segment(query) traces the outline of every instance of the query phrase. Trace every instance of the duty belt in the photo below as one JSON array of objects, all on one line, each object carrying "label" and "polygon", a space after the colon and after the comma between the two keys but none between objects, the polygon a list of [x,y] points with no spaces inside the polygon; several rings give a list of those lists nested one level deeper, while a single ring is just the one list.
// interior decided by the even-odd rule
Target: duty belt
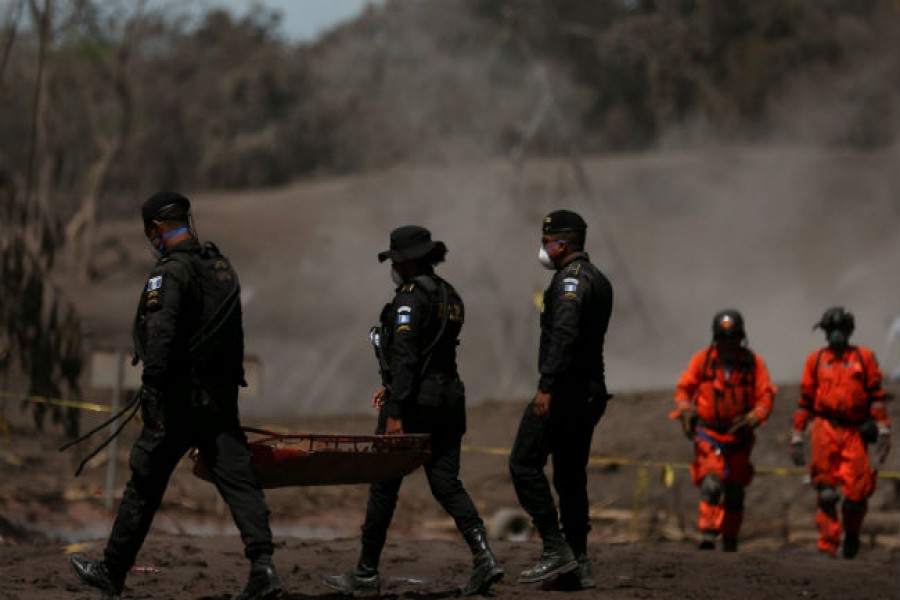
[{"label": "duty belt", "polygon": [[[708,443],[715,448],[716,452],[724,458],[723,470],[726,477],[728,476],[730,471],[729,464],[729,457],[737,452],[747,446],[750,438],[742,439],[737,439],[732,442],[726,442],[709,435],[706,430],[717,431],[711,427],[702,424],[698,426],[695,434],[697,438]],[[723,433],[720,430],[716,433]]]},{"label": "duty belt", "polygon": [[725,434],[730,428],[732,424],[716,424],[708,422],[703,420],[698,420],[698,426],[708,430],[713,431],[720,434]]},{"label": "duty belt", "polygon": [[832,414],[819,411],[813,411],[813,415],[824,419],[836,425],[844,427],[858,427],[862,425],[865,420],[853,420]]}]

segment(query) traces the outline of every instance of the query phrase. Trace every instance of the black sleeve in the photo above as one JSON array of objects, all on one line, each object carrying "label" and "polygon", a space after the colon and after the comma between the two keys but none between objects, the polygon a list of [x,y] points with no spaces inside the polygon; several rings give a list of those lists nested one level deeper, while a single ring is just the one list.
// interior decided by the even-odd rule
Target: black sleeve
[{"label": "black sleeve", "polygon": [[185,266],[175,261],[166,261],[158,264],[151,274],[143,297],[144,304],[141,308],[144,313],[145,340],[142,382],[159,390],[163,390],[175,360],[177,360],[177,345],[183,342],[180,338],[178,326],[185,297],[185,292],[188,279]]},{"label": "black sleeve", "polygon": [[425,292],[418,287],[403,287],[394,300],[393,305],[391,346],[389,353],[391,380],[392,386],[385,405],[385,414],[389,417],[401,417],[403,405],[412,401],[419,385],[421,352],[428,343],[425,325],[429,317],[430,303]]},{"label": "black sleeve", "polygon": [[564,273],[554,281],[549,292],[552,303],[547,351],[540,365],[540,379],[538,387],[541,391],[549,392],[554,385],[556,377],[567,369],[574,360],[581,319],[581,313],[587,286],[582,274]]}]

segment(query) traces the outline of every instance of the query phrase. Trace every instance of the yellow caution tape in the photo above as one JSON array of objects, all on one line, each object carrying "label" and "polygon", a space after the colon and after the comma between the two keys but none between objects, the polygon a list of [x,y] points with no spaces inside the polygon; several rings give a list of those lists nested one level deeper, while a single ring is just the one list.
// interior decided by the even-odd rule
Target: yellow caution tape
[{"label": "yellow caution tape", "polygon": [[674,484],[674,469],[669,465],[665,465],[663,468],[662,480],[664,485],[668,488],[672,488]]},{"label": "yellow caution tape", "polygon": [[111,406],[90,402],[76,401],[33,395],[24,395],[20,393],[4,392],[0,390],[0,397],[13,398],[29,401],[34,403],[75,408],[95,412],[112,412]]},{"label": "yellow caution tape", "polygon": [[647,494],[648,484],[648,471],[647,467],[639,467],[637,473],[637,477],[633,497],[633,502],[631,519],[629,527],[629,534],[633,539],[637,539],[638,516],[640,512]]},{"label": "yellow caution tape", "polygon": [[[682,463],[662,461],[636,460],[616,457],[590,456],[588,464],[601,465],[647,467],[655,467],[663,469],[664,481],[674,480],[674,470],[685,470],[690,469],[690,463]],[[755,468],[755,474],[784,476],[803,475],[809,474],[807,468],[766,468]],[[462,445],[462,451],[483,454],[506,456],[510,455],[510,450],[505,448]],[[900,471],[879,471],[877,476],[881,479],[889,479],[900,480]],[[672,471],[670,475],[666,470]]]}]

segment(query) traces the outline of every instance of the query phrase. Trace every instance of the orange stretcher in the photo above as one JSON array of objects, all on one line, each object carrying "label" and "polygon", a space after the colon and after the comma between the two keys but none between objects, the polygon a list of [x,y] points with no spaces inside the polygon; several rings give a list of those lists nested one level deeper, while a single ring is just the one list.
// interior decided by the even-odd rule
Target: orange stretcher
[{"label": "orange stretcher", "polygon": [[[430,434],[380,435],[283,434],[261,429],[245,427],[244,432],[262,437],[249,440],[252,457],[252,466],[259,484],[263,488],[371,483],[401,477],[411,472],[426,462],[430,455]],[[194,462],[193,473],[201,479],[212,481],[211,472],[202,457],[195,450],[190,456]]]}]

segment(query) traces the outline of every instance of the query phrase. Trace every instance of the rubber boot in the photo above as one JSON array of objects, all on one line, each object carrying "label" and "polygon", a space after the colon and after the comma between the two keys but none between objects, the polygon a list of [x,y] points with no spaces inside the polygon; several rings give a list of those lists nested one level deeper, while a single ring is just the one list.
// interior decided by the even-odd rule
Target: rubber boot
[{"label": "rubber boot", "polygon": [[465,533],[464,537],[473,555],[473,570],[467,582],[460,589],[461,594],[465,596],[480,594],[487,594],[492,584],[502,579],[504,572],[488,544],[485,528],[475,528]]},{"label": "rubber boot", "polygon": [[522,572],[517,581],[521,583],[530,583],[544,581],[564,573],[568,573],[578,568],[578,563],[570,547],[566,542],[558,528],[554,530],[541,531],[543,543],[543,550],[539,560],[533,567]]},{"label": "rubber boot", "polygon": [[363,548],[358,563],[354,570],[338,575],[326,577],[323,581],[326,586],[354,597],[375,597],[380,595],[380,579],[377,568],[381,552],[376,552]]},{"label": "rubber boot", "polygon": [[91,561],[83,554],[77,553],[69,556],[69,562],[76,574],[83,583],[100,590],[109,596],[120,596],[124,586],[125,574],[111,571],[104,561]]},{"label": "rubber boot", "polygon": [[235,596],[233,600],[271,600],[280,597],[282,588],[273,564],[271,555],[263,555],[258,557],[251,562],[250,573],[247,584],[241,593]]},{"label": "rubber boot", "polygon": [[845,559],[852,559],[856,557],[860,548],[860,540],[859,533],[851,532],[846,532],[842,548],[842,554]]},{"label": "rubber boot", "polygon": [[699,550],[714,550],[715,548],[718,532],[711,530],[703,530],[701,533],[701,540],[698,546]]}]

